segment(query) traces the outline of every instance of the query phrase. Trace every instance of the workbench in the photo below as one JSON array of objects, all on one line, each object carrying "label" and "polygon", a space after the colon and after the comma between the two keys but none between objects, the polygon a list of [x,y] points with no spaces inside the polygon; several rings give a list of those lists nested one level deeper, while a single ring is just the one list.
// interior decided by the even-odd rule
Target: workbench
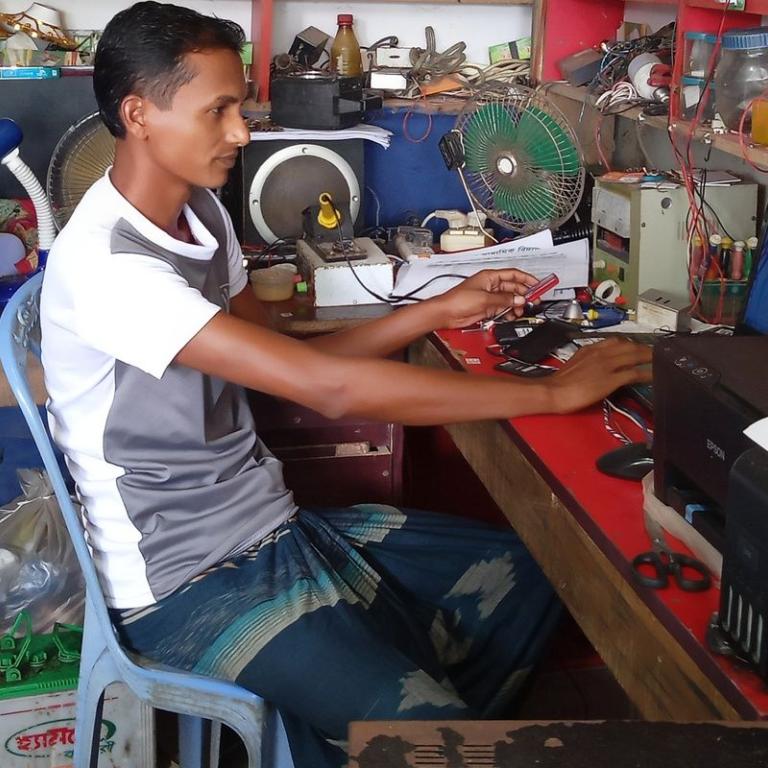
[{"label": "workbench", "polygon": [[[640,585],[631,577],[631,559],[651,546],[644,527],[641,483],[604,476],[595,469],[596,457],[620,445],[604,428],[601,409],[596,406],[568,416],[548,415],[451,425],[446,428],[454,443],[545,572],[568,609],[642,715],[647,719],[675,721],[765,719],[768,715],[768,695],[765,684],[754,673],[725,658],[710,654],[705,644],[706,627],[719,602],[719,590],[715,587],[700,593],[684,593],[675,586],[657,591]],[[494,340],[490,332],[441,331],[411,346],[409,357],[411,363],[478,374],[509,376],[492,369],[497,360],[485,351]]]}]

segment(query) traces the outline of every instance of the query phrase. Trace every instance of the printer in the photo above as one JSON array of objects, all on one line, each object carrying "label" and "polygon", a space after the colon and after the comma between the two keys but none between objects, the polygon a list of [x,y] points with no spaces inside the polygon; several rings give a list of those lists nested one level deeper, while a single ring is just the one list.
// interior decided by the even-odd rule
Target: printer
[{"label": "printer", "polygon": [[659,340],[654,347],[653,368],[654,434],[653,450],[655,494],[659,499],[679,512],[720,551],[724,551],[725,541],[724,534],[730,473],[735,461],[755,444],[743,434],[745,427],[768,415],[768,376],[765,371],[768,358],[768,335],[725,336],[714,334],[672,336]]}]

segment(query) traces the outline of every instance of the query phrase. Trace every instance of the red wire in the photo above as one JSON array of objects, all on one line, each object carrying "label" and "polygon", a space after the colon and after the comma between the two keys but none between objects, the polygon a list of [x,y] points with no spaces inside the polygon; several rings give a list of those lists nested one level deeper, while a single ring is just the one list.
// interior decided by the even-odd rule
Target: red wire
[{"label": "red wire", "polygon": [[689,247],[688,260],[689,270],[689,288],[693,311],[702,299],[704,280],[702,279],[697,290],[695,286],[695,277],[690,275],[690,269],[692,237],[695,232],[701,239],[705,259],[708,252],[709,239],[707,235],[706,214],[702,223],[702,211],[696,203],[695,181],[693,177],[693,169],[694,163],[692,154],[693,138],[709,97],[709,92],[719,51],[727,13],[732,0],[726,0],[722,12],[714,46],[708,62],[704,88],[689,128],[684,155],[680,150],[675,138],[671,111],[669,116],[668,133],[673,151],[680,166],[681,176],[689,201],[689,206],[693,215],[687,231]]},{"label": "red wire", "polygon": [[595,142],[597,151],[601,162],[607,172],[611,172],[611,166],[604,153],[602,146],[601,132],[603,117],[603,113],[598,111],[598,113],[595,125]]}]

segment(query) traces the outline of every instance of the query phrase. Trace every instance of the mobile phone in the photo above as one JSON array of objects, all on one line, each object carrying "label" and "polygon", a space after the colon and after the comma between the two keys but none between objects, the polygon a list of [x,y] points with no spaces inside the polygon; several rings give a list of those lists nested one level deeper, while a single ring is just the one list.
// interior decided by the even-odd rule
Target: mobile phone
[{"label": "mobile phone", "polygon": [[528,289],[524,295],[525,301],[528,302],[532,302],[539,298],[553,288],[559,284],[559,277],[554,273],[550,273]]}]

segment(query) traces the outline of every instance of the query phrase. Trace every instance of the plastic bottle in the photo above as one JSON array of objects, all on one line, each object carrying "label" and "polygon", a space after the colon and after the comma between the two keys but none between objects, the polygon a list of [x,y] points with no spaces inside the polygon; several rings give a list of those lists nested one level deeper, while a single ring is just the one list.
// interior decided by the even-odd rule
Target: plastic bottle
[{"label": "plastic bottle", "polygon": [[698,275],[704,258],[704,253],[703,242],[701,238],[698,234],[694,234],[692,240],[691,254],[690,259],[689,274],[692,279]]},{"label": "plastic bottle", "polygon": [[705,262],[706,266],[706,270],[704,276],[704,280],[717,280],[720,276],[721,272],[720,267],[720,249],[722,241],[722,237],[717,234],[712,234],[709,239],[709,245],[708,258]]},{"label": "plastic bottle", "polygon": [[362,76],[362,58],[359,45],[352,28],[353,18],[352,14],[339,14],[337,18],[338,30],[331,47],[330,66],[331,70],[342,76],[353,76],[358,77]]},{"label": "plastic bottle", "polygon": [[743,278],[747,280],[750,276],[755,255],[758,245],[758,238],[753,236],[747,239],[744,259]]},{"label": "plastic bottle", "polygon": [[734,280],[742,280],[744,275],[744,253],[745,245],[744,241],[736,241],[733,245],[731,253],[730,272],[730,278]]},{"label": "plastic bottle", "polygon": [[733,240],[728,236],[723,234],[720,249],[720,260],[721,276],[726,276],[730,271],[730,266],[731,252],[733,244]]}]

